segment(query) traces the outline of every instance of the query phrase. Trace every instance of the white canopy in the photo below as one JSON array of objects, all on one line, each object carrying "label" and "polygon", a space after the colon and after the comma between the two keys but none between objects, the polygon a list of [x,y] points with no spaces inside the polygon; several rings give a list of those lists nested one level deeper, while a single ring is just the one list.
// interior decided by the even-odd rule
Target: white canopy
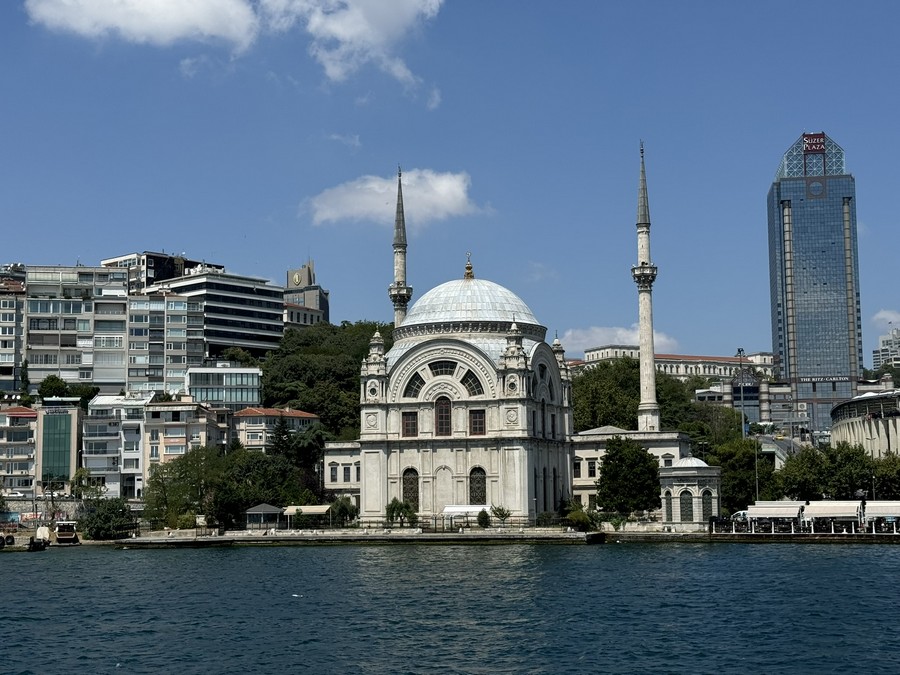
[{"label": "white canopy", "polygon": [[325,515],[330,509],[332,505],[304,505],[300,506],[296,505],[289,505],[284,510],[284,515],[288,516],[305,515]]},{"label": "white canopy", "polygon": [[747,510],[747,517],[752,519],[761,518],[797,518],[799,515],[801,503],[784,502],[777,506],[773,505],[768,505],[762,506],[758,504],[750,505]]},{"label": "white canopy", "polygon": [[483,510],[490,512],[490,505],[446,505],[441,514],[447,516],[470,515],[475,515],[475,516]]},{"label": "white canopy", "polygon": [[818,501],[812,502],[804,508],[804,517],[808,519],[815,518],[854,518],[858,516],[860,508],[860,501],[853,501],[846,500],[842,501]]},{"label": "white canopy", "polygon": [[882,517],[900,517],[900,501],[871,501],[866,503],[865,512],[866,519],[870,519]]}]

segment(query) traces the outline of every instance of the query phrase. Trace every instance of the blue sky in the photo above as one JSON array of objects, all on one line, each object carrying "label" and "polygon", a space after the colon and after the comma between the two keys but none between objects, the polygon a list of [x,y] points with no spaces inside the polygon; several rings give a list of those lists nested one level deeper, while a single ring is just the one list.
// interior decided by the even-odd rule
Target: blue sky
[{"label": "blue sky", "polygon": [[856,183],[865,364],[891,320],[900,320],[895,280],[898,72],[900,10],[894,3],[798,2],[541,2],[433,0],[9,0],[0,4],[0,261],[68,265],[143,250],[178,252],[282,283],[287,269],[314,259],[319,283],[331,291],[332,320],[390,320],[391,244],[398,164],[402,165],[409,244],[408,280],[417,298],[439,283],[461,277],[469,250],[476,274],[516,291],[574,358],[587,347],[613,342],[636,343],[637,293],[629,268],[635,261],[639,141],[645,144],[652,230],[652,256],[660,271],[653,291],[657,352],[720,355],[771,350],[765,197],[782,154],[805,131],[824,131],[843,147]]}]

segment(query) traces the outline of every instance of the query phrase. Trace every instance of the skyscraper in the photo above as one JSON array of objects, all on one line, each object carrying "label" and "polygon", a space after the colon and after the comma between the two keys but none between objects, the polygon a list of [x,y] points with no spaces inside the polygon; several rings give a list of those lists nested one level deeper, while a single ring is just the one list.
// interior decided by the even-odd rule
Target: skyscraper
[{"label": "skyscraper", "polygon": [[780,377],[790,383],[794,409],[799,417],[806,416],[810,430],[823,430],[830,426],[830,410],[833,405],[855,395],[862,368],[862,348],[854,177],[846,172],[843,149],[823,132],[803,134],[784,154],[768,194],[768,215],[771,309],[773,350]]}]

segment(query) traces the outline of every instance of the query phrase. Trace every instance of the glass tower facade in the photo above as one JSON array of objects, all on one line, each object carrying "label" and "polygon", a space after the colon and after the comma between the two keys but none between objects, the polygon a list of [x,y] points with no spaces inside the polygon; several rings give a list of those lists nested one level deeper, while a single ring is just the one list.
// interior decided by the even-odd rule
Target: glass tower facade
[{"label": "glass tower facade", "polygon": [[779,377],[791,384],[793,410],[799,424],[816,432],[830,428],[830,410],[833,405],[856,395],[858,379],[863,372],[854,177],[846,172],[843,150],[824,133],[802,134],[784,155],[768,195],[768,215],[772,340]]}]

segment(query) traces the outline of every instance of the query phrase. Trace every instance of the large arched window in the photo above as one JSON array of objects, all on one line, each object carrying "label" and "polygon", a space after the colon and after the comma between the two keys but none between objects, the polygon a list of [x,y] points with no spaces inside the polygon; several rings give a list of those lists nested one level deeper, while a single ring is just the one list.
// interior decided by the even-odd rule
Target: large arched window
[{"label": "large arched window", "polygon": [[703,522],[708,523],[713,514],[712,511],[712,492],[709,490],[704,490],[702,494],[702,514]]},{"label": "large arched window", "polygon": [[664,497],[665,507],[665,522],[672,522],[673,518],[673,508],[672,495],[670,491],[666,490]]},{"label": "large arched window", "polygon": [[417,513],[419,510],[419,474],[414,468],[408,468],[403,472],[402,479],[402,496],[403,500],[409,503]]},{"label": "large arched window", "polygon": [[559,499],[558,490],[559,487],[558,482],[558,473],[556,468],[554,467],[552,475],[553,479],[553,499],[552,508],[556,509],[559,503]]},{"label": "large arched window", "polygon": [[480,505],[487,504],[486,487],[486,473],[484,469],[479,467],[475,467],[470,471],[469,478],[469,503],[473,505]]},{"label": "large arched window", "polygon": [[693,496],[687,489],[680,494],[680,522],[693,522]]},{"label": "large arched window", "polygon": [[435,403],[435,436],[451,436],[451,404],[449,398],[445,397],[439,397]]},{"label": "large arched window", "polygon": [[403,396],[409,398],[417,398],[425,383],[425,381],[419,373],[415,373],[410,379],[405,388]]}]

